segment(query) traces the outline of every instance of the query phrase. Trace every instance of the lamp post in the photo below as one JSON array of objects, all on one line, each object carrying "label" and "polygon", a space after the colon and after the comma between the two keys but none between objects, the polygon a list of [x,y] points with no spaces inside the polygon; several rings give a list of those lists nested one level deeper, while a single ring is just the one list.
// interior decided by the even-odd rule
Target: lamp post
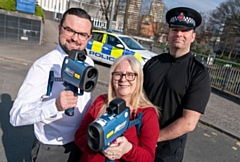
[{"label": "lamp post", "polygon": [[112,1],[112,6],[110,18],[109,27],[110,31],[112,28],[112,23],[114,14],[115,6],[115,0]]}]

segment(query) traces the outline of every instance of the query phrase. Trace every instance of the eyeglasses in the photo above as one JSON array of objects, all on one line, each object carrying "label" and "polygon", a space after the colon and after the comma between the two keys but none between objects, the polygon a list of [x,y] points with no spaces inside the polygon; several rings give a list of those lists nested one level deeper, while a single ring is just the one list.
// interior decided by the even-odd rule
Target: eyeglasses
[{"label": "eyeglasses", "polygon": [[120,72],[112,72],[112,76],[115,81],[117,81],[121,80],[124,75],[126,79],[126,80],[130,81],[134,81],[137,75],[138,74],[129,72],[125,74],[124,74]]},{"label": "eyeglasses", "polygon": [[62,26],[62,27],[65,31],[65,34],[69,36],[75,36],[73,35],[77,34],[79,39],[82,40],[86,40],[91,36],[86,33],[78,32],[77,32],[70,28],[71,27],[66,27]]}]

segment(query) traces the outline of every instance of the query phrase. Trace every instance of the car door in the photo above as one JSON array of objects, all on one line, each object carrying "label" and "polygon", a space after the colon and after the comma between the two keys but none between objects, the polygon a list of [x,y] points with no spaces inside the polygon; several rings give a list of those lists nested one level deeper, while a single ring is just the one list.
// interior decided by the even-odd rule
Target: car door
[{"label": "car door", "polygon": [[[107,53],[105,54],[108,54],[111,58],[115,59],[113,61],[117,58],[123,55],[123,51],[124,51],[124,46],[118,38],[118,37],[115,36],[110,34],[107,34],[105,45],[105,47],[104,51],[105,49]],[[123,47],[123,48],[118,47],[121,46]]]},{"label": "car door", "polygon": [[110,56],[111,50],[112,50],[112,46],[105,43],[106,42],[106,38],[107,36],[106,32],[97,31],[93,31],[92,35],[92,39],[88,41],[87,48],[89,55],[93,60],[102,62],[111,65],[115,59],[115,58]]},{"label": "car door", "polygon": [[92,33],[92,37],[88,42],[87,46],[86,47],[88,53],[91,58],[96,61],[107,63],[104,58],[102,52],[103,44],[104,34],[106,33],[102,32],[94,31]]}]

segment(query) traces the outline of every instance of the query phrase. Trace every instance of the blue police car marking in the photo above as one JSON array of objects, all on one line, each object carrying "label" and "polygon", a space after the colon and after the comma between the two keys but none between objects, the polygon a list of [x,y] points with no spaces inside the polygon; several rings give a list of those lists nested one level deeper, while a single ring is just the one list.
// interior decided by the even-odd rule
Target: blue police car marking
[{"label": "blue police car marking", "polygon": [[134,55],[135,53],[136,52],[126,49],[123,51],[123,55]]},{"label": "blue police car marking", "polygon": [[94,39],[93,41],[91,38],[88,42],[87,47],[87,49],[91,49],[93,44]]},{"label": "blue police car marking", "polygon": [[111,52],[113,47],[112,46],[107,44],[103,44],[102,51],[102,53],[109,55],[111,55]]}]

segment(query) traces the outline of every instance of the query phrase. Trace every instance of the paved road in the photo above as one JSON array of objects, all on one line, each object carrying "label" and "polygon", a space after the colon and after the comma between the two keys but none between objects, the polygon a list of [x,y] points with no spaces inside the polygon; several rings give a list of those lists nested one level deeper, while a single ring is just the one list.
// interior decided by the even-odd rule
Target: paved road
[{"label": "paved road", "polygon": [[[12,157],[16,156],[22,151],[21,148],[23,147],[18,145],[20,141],[24,143],[28,143],[31,139],[32,133],[32,127],[30,126],[15,128],[11,127],[6,116],[8,116],[8,112],[11,107],[12,102],[15,100],[18,90],[25,76],[28,69],[33,62],[35,60],[56,47],[57,37],[58,36],[57,23],[47,20],[45,26],[43,44],[40,46],[36,45],[14,44],[15,43],[0,42],[0,62],[2,63],[7,62],[8,64],[4,65],[4,63],[0,69],[1,74],[0,81],[0,92],[1,96],[0,101],[0,122],[1,126],[0,131],[0,136],[2,136],[2,140],[0,143],[0,162],[3,155],[8,157]],[[234,100],[229,96],[227,96],[217,91],[212,91],[209,102],[207,106],[205,114],[201,118],[201,122],[205,124],[223,132],[240,141],[240,111],[239,100]],[[102,68],[99,77],[99,82],[102,84],[107,83],[106,75],[108,72],[108,68],[97,65],[96,64],[97,68]],[[23,157],[19,159],[25,159],[26,153],[22,152]],[[96,88],[96,92],[102,92],[102,90]],[[18,64],[21,65],[22,69],[18,69]],[[8,140],[8,146],[3,142]],[[236,149],[240,149],[240,148],[237,144]],[[11,156],[7,154],[11,152],[11,155]],[[11,151],[8,150],[8,148],[11,148]],[[27,131],[30,134],[26,134]],[[11,63],[9,66],[9,62]]]},{"label": "paved road", "polygon": [[[0,162],[28,162],[30,152],[32,143],[34,137],[33,132],[33,126],[14,127],[9,124],[9,115],[8,115],[18,89],[21,84],[30,65],[31,64],[25,64],[21,62],[11,60],[1,59],[0,57],[0,65],[1,69],[0,78],[4,78],[4,86],[1,87],[0,92],[5,91],[5,93],[0,94],[0,138],[1,136],[0,145]],[[187,145],[185,153],[185,158],[183,162],[192,162],[199,161],[204,162],[208,161],[215,162],[223,162],[225,161],[238,162],[240,158],[240,152],[239,145],[238,141],[212,128],[199,123],[195,130],[189,134]],[[99,94],[106,93],[107,91],[106,85],[101,84],[97,84],[97,86],[93,93],[93,97],[96,98]],[[105,73],[110,70],[107,67],[96,64],[97,67],[101,73]]]}]

